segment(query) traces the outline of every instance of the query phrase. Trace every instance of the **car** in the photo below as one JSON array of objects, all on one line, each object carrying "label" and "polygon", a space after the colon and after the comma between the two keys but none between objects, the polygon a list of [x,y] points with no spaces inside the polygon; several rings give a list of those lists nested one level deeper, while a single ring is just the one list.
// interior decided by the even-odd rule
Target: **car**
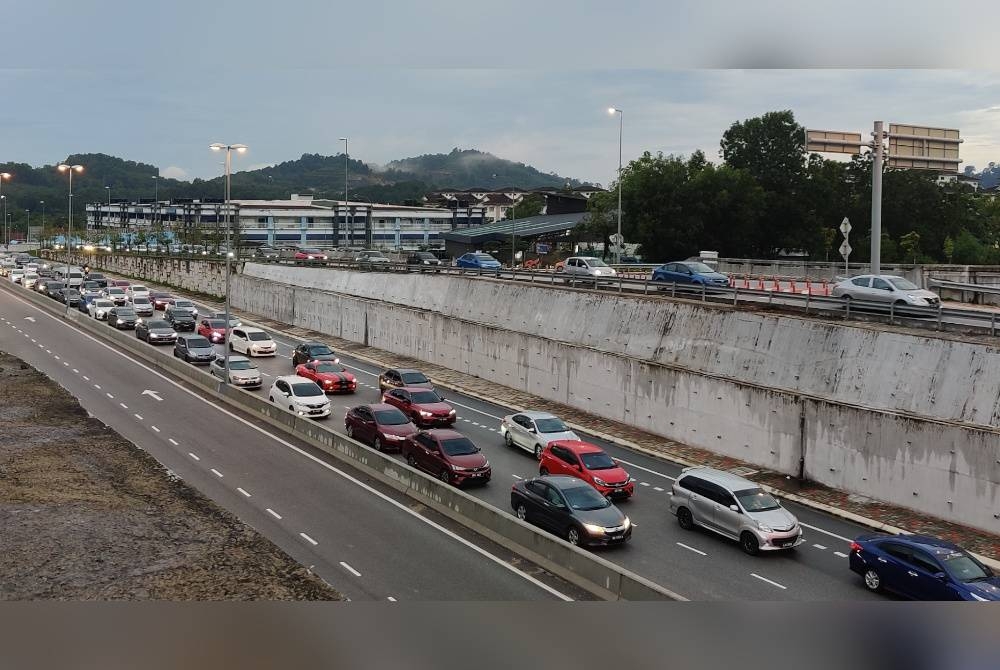
[{"label": "car", "polygon": [[179,308],[189,311],[196,319],[198,315],[198,309],[193,302],[189,300],[181,298],[172,297],[166,300],[166,304],[164,309],[165,313],[169,313],[171,310]]},{"label": "car", "polygon": [[60,293],[60,298],[63,303],[71,307],[78,306],[82,295],[77,290],[70,288],[65,288]]},{"label": "car", "polygon": [[579,279],[591,281],[614,279],[617,275],[616,270],[608,265],[600,258],[589,256],[576,256],[565,259],[561,272],[565,277],[564,281],[571,282]]},{"label": "car", "polygon": [[940,304],[940,298],[937,294],[919,287],[903,277],[892,275],[861,275],[836,283],[831,292],[832,297],[841,298],[846,302],[853,300],[890,304],[897,306],[930,307],[937,308]]},{"label": "car", "polygon": [[77,304],[77,308],[81,313],[89,315],[89,303],[98,298],[91,295],[83,294]]},{"label": "car", "polygon": [[89,303],[88,307],[89,315],[98,320],[103,320],[107,319],[108,313],[115,308],[115,303],[107,298],[101,297],[93,300]]},{"label": "car", "polygon": [[354,262],[363,268],[367,268],[371,269],[377,266],[384,266],[389,265],[391,261],[379,251],[371,250],[359,252],[354,258]]},{"label": "car", "polygon": [[631,498],[635,491],[635,482],[623,468],[600,447],[580,440],[556,440],[551,442],[543,449],[539,464],[539,474],[543,476],[551,474],[577,477],[587,482],[603,495],[613,498],[624,499]]},{"label": "car", "polygon": [[484,270],[482,269],[497,270],[502,267],[500,262],[490,255],[482,252],[471,252],[463,255],[456,259],[455,266],[461,268],[473,269]]},{"label": "car", "polygon": [[100,292],[104,287],[100,282],[89,280],[85,280],[81,285],[80,291],[83,293],[89,291],[93,291]]},{"label": "car", "polygon": [[269,402],[286,409],[300,416],[311,418],[325,418],[330,416],[332,404],[323,391],[316,383],[298,376],[283,376],[275,379],[268,393]]},{"label": "car", "polygon": [[134,296],[127,304],[133,308],[139,317],[152,317],[155,311],[152,303],[148,297],[140,296]]},{"label": "car", "polygon": [[309,361],[316,361],[321,360],[326,361],[339,362],[339,359],[333,351],[325,344],[319,342],[311,341],[301,343],[294,348],[291,360],[293,367]]},{"label": "car", "polygon": [[127,295],[124,289],[114,286],[108,286],[103,292],[104,297],[113,301],[116,306],[123,306],[127,303],[128,299]]},{"label": "car", "polygon": [[[212,312],[206,315],[208,319],[211,319],[226,321],[226,313],[224,312]],[[242,323],[239,318],[238,318],[231,313],[229,315],[229,328],[240,327]]]},{"label": "car", "polygon": [[95,283],[100,288],[108,288],[108,280],[103,274],[99,273],[94,273],[92,272],[87,274],[86,280]]},{"label": "car", "polygon": [[172,295],[166,292],[152,291],[149,296],[156,310],[165,310],[169,300],[173,299]]},{"label": "car", "polygon": [[131,282],[127,280],[112,280],[108,282],[108,287],[117,287],[123,289],[123,290],[127,288],[131,285]]},{"label": "car", "polygon": [[175,331],[179,332],[183,331],[194,332],[196,327],[195,315],[186,309],[176,308],[165,313],[164,320],[170,324]]},{"label": "car", "polygon": [[500,433],[508,447],[519,447],[534,454],[535,458],[540,460],[543,449],[553,440],[579,440],[578,436],[557,417],[546,412],[526,411],[503,417],[500,424]]},{"label": "car", "polygon": [[435,390],[431,389],[412,387],[404,387],[386,391],[382,398],[383,402],[395,406],[408,416],[418,427],[431,426],[452,426],[456,421],[456,412]]},{"label": "car", "polygon": [[177,332],[169,322],[161,319],[144,319],[137,322],[135,331],[136,337],[145,341],[150,344],[163,344],[176,342],[178,336]]},{"label": "car", "polygon": [[684,468],[673,484],[669,497],[669,507],[683,529],[690,530],[700,526],[737,542],[747,554],[755,555],[763,551],[789,550],[805,542],[802,530],[795,516],[782,507],[780,502],[754,482],[732,473],[701,466]]},{"label": "car", "polygon": [[280,252],[278,249],[271,247],[261,247],[255,251],[253,255],[257,257],[268,259],[274,259],[280,257]]},{"label": "car", "polygon": [[193,334],[188,334],[178,335],[174,344],[173,355],[187,362],[195,364],[208,364],[215,360],[216,356],[214,347],[208,339],[200,335]]},{"label": "car", "polygon": [[561,476],[549,476],[532,478],[515,482],[511,491],[511,506],[518,518],[548,531],[574,545],[587,546],[620,545],[631,540],[633,527],[629,517],[587,483],[575,477]]},{"label": "car", "polygon": [[148,288],[142,285],[133,284],[126,288],[126,293],[131,300],[137,297],[142,297],[149,298],[151,292]]},{"label": "car", "polygon": [[697,287],[699,290],[703,288],[729,288],[730,280],[728,276],[718,272],[706,264],[698,261],[681,261],[662,264],[651,271],[650,281],[675,285],[679,288]]},{"label": "car", "polygon": [[320,260],[324,261],[328,259],[327,255],[319,249],[313,248],[300,248],[295,251],[293,258],[294,260],[301,261],[306,260],[311,261]]},{"label": "car", "polygon": [[35,287],[37,292],[52,297],[53,293],[66,288],[65,283],[58,281],[45,281],[40,283]]},{"label": "car", "polygon": [[307,362],[296,367],[296,375],[309,379],[317,383],[327,394],[344,393],[355,393],[357,388],[357,381],[354,375],[348,372],[341,364],[331,361],[318,360]]},{"label": "car", "polygon": [[25,274],[25,270],[22,268],[14,268],[10,270],[8,277],[13,284],[20,284]]},{"label": "car", "polygon": [[489,461],[478,446],[459,432],[449,429],[434,429],[420,431],[408,436],[401,444],[401,453],[408,465],[432,474],[442,482],[458,486],[468,483],[485,484],[489,482],[492,472]]},{"label": "car", "polygon": [[[262,380],[260,372],[256,365],[249,359],[243,356],[235,355],[229,355],[229,380],[232,385],[244,388],[261,388]],[[210,373],[220,379],[225,379],[226,356],[217,356],[210,365]]]},{"label": "car", "polygon": [[348,436],[361,442],[371,444],[377,451],[399,451],[402,443],[408,437],[417,433],[419,429],[397,407],[383,403],[377,403],[350,408],[345,415],[345,428]]},{"label": "car", "polygon": [[405,387],[433,389],[434,387],[431,381],[421,372],[415,369],[397,368],[384,370],[379,376],[378,381],[380,391],[385,391],[392,388],[401,388]]},{"label": "car", "polygon": [[251,357],[256,356],[275,356],[277,350],[276,343],[271,338],[266,331],[258,328],[241,327],[230,330],[229,343],[230,351],[239,352]]},{"label": "car", "polygon": [[131,307],[117,306],[108,311],[106,322],[111,326],[117,329],[134,329],[137,324],[138,317],[135,312]]},{"label": "car", "polygon": [[35,272],[25,272],[21,282],[22,286],[27,289],[32,289],[36,285],[39,280],[39,275]]},{"label": "car", "polygon": [[434,268],[439,270],[442,264],[440,260],[430,252],[422,251],[424,252],[414,252],[409,255],[406,260],[407,265],[421,269]]},{"label": "car", "polygon": [[926,601],[1000,601],[1000,577],[969,553],[952,542],[924,535],[890,535],[874,533],[860,535],[851,543],[848,557],[850,570],[862,576],[865,587],[872,592],[889,591],[908,599]]},{"label": "car", "polygon": [[197,333],[211,341],[213,344],[218,343],[224,343],[226,335],[226,324],[224,320],[202,318],[199,322],[197,328]]}]

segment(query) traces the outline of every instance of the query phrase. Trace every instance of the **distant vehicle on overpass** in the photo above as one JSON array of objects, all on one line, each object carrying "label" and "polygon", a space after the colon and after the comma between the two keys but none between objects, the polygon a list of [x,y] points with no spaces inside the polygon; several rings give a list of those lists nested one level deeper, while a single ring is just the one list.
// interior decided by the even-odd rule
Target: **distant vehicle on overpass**
[{"label": "distant vehicle on overpass", "polygon": [[937,294],[919,287],[903,277],[892,275],[861,275],[840,282],[833,287],[832,296],[852,300],[924,307],[937,307],[940,303],[940,298]]},{"label": "distant vehicle on overpass", "polygon": [[455,262],[455,266],[460,268],[475,269],[498,269],[502,267],[500,262],[490,255],[483,252],[471,252],[459,257]]},{"label": "distant vehicle on overpass", "polygon": [[729,284],[729,277],[716,271],[704,263],[697,261],[681,261],[664,264],[654,269],[651,274],[651,281],[682,285],[727,288]]}]

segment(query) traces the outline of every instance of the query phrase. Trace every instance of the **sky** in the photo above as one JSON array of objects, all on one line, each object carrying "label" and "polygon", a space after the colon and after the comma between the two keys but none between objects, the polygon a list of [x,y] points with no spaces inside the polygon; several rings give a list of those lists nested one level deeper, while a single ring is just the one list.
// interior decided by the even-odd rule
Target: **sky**
[{"label": "sky", "polygon": [[[156,165],[164,176],[186,179],[219,175],[219,156],[207,150],[210,142],[245,143],[251,151],[235,159],[234,169],[250,169],[298,158],[302,153],[338,154],[349,136],[351,156],[373,164],[421,154],[472,147],[569,177],[605,184],[614,179],[618,158],[618,121],[606,112],[609,105],[624,109],[623,155],[626,162],[645,151],[684,154],[700,149],[717,161],[720,136],[733,122],[774,110],[790,109],[807,128],[870,133],[874,120],[960,129],[963,166],[1000,162],[1000,72],[974,67],[995,67],[974,40],[991,45],[997,10],[971,1],[966,25],[916,16],[920,0],[907,3],[909,19],[875,26],[863,21],[869,3],[844,0],[833,18],[793,3],[762,0],[752,10],[710,0],[665,3],[551,2],[540,4],[512,0],[503,11],[458,1],[336,3],[302,0],[283,3],[178,0],[160,5],[119,0],[37,1],[1,15],[0,34],[5,54],[0,71],[0,160],[50,165],[73,153],[101,152]],[[837,32],[837,20],[850,31]]]}]

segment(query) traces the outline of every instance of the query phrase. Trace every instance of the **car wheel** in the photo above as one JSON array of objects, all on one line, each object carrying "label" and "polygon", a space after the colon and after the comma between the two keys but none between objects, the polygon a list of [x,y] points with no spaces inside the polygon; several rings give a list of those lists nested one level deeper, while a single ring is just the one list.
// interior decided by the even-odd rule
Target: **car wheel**
[{"label": "car wheel", "polygon": [[346,427],[346,433],[348,437],[353,438],[354,436],[354,431],[353,427],[349,423]]},{"label": "car wheel", "polygon": [[510,431],[508,430],[505,434],[505,442],[506,446],[510,448],[514,447],[514,442]]},{"label": "car wheel", "polygon": [[550,474],[546,467],[541,467],[539,471],[541,477],[542,476],[547,476]]},{"label": "car wheel", "polygon": [[536,459],[540,461],[541,460],[542,452],[542,448],[540,445],[536,444],[534,448],[534,455]]},{"label": "car wheel", "polygon": [[568,529],[566,535],[566,539],[571,545],[579,546],[581,537],[579,530],[575,526]]},{"label": "car wheel", "polygon": [[230,352],[234,352],[235,350],[232,342],[229,342],[228,344]]},{"label": "car wheel", "polygon": [[526,508],[523,504],[519,504],[516,509],[516,517],[523,521],[527,521],[527,512]]},{"label": "car wheel", "polygon": [[685,530],[692,530],[695,526],[691,512],[687,508],[683,507],[678,510],[677,515],[678,522],[681,528]]},{"label": "car wheel", "polygon": [[408,465],[414,468],[418,467],[417,466],[416,460],[413,454],[408,454],[406,457],[406,461]]},{"label": "car wheel", "polygon": [[376,437],[373,443],[373,445],[374,449],[380,452],[382,451],[382,445],[381,441],[379,437]]},{"label": "car wheel", "polygon": [[295,406],[290,406],[288,407],[289,411],[295,412],[294,407]]},{"label": "car wheel", "polygon": [[451,478],[450,474],[447,469],[443,469],[439,472],[438,479],[446,484],[451,484]]},{"label": "car wheel", "polygon": [[273,396],[269,396],[269,401],[272,403],[274,403],[274,399]]},{"label": "car wheel", "polygon": [[757,555],[759,552],[759,542],[756,536],[747,530],[740,535],[740,545],[744,552],[750,555]]},{"label": "car wheel", "polygon": [[135,332],[137,339],[143,339],[137,329]]},{"label": "car wheel", "polygon": [[873,569],[868,569],[863,576],[864,583],[867,589],[872,592],[880,592],[882,589],[881,579],[878,573]]}]

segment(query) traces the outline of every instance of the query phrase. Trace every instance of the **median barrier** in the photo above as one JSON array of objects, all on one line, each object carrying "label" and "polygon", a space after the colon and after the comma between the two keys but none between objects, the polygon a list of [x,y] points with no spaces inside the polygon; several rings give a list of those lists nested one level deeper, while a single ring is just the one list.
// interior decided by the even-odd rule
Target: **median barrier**
[{"label": "median barrier", "polygon": [[540,530],[495,507],[419,471],[394,458],[333,431],[317,421],[300,417],[244,390],[223,384],[201,369],[173,357],[169,351],[153,348],[130,334],[110,327],[76,310],[66,311],[63,305],[43,296],[25,291],[13,291],[5,287],[10,292],[24,298],[55,316],[65,318],[83,331],[97,335],[160,371],[169,373],[193,384],[213,398],[252,415],[349,465],[535,563],[552,573],[604,600],[686,600],[686,598],[596,555]]}]

